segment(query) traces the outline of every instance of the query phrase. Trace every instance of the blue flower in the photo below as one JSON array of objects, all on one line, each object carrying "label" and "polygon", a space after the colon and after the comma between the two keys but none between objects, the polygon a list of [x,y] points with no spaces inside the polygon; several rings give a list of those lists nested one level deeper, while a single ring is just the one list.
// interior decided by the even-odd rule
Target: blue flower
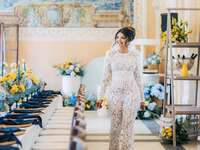
[{"label": "blue flower", "polygon": [[149,87],[145,87],[144,90],[144,95],[145,99],[146,99],[150,98],[150,93],[151,91]]},{"label": "blue flower", "polygon": [[154,102],[150,103],[149,104],[147,107],[149,110],[153,111],[155,108],[157,104]]},{"label": "blue flower", "polygon": [[71,75],[72,70],[68,69],[66,71],[66,75]]},{"label": "blue flower", "polygon": [[151,53],[153,54],[148,55],[147,60],[148,64],[160,64],[160,56],[154,52],[155,53]]},{"label": "blue flower", "polygon": [[164,98],[164,86],[160,84],[155,84],[151,89],[151,91],[150,95],[155,97],[159,99],[159,100],[163,100]]},{"label": "blue flower", "polygon": [[24,80],[24,83],[26,87],[26,89],[30,89],[32,87],[32,83],[31,79],[27,78]]},{"label": "blue flower", "polygon": [[4,91],[0,91],[0,100],[5,100],[6,96],[6,92]]},{"label": "blue flower", "polygon": [[69,104],[73,106],[75,106],[77,99],[77,97],[73,95],[69,98]]}]

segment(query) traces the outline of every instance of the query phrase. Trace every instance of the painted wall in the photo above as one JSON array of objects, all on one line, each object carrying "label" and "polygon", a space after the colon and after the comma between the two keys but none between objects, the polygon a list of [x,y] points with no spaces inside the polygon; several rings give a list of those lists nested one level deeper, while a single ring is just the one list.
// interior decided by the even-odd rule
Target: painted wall
[{"label": "painted wall", "polygon": [[96,28],[82,28],[76,29],[62,28],[21,28],[20,31],[20,58],[24,58],[28,66],[33,69],[34,72],[39,75],[39,77],[45,80],[48,84],[48,88],[53,89],[61,89],[61,76],[58,76],[55,69],[52,66],[58,63],[62,63],[66,60],[79,60],[82,64],[86,64],[94,58],[104,56],[106,51],[110,48],[111,44],[112,44],[114,35],[117,29],[115,28],[108,28],[104,29]]},{"label": "painted wall", "polygon": [[28,5],[40,3],[77,3],[86,4],[90,4],[94,5],[97,9],[98,10],[119,10],[121,5],[121,0],[109,0],[105,1],[99,0],[0,0],[0,10],[7,11],[13,10],[14,7],[21,5]]}]

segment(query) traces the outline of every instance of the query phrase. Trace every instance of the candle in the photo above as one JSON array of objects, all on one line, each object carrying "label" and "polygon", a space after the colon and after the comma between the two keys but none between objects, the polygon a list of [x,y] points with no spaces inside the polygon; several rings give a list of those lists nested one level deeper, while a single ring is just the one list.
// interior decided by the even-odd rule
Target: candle
[{"label": "candle", "polygon": [[23,67],[23,68],[26,73],[26,64],[24,59],[22,59]]}]

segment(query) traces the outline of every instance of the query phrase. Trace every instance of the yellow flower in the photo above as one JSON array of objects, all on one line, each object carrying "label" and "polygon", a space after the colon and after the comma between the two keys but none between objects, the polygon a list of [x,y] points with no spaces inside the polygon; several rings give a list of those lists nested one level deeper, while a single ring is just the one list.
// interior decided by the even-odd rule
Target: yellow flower
[{"label": "yellow flower", "polygon": [[167,137],[170,138],[172,137],[172,132],[168,132],[170,133],[167,133]]},{"label": "yellow flower", "polygon": [[10,92],[12,94],[14,94],[18,92],[18,86],[15,84],[11,87]]},{"label": "yellow flower", "polygon": [[[174,18],[173,17],[172,21],[171,37],[170,37],[172,42],[187,42],[188,36],[188,34],[192,32],[191,30],[188,30],[188,24],[187,22],[182,20],[178,21]],[[167,38],[167,36],[166,31],[162,33],[161,37],[162,41],[164,41],[165,42]]]},{"label": "yellow flower", "polygon": [[165,132],[172,132],[172,128],[169,127],[169,128],[164,129],[167,131]]},{"label": "yellow flower", "polygon": [[0,83],[6,82],[5,81],[5,77],[0,77]]},{"label": "yellow flower", "polygon": [[15,80],[17,76],[16,73],[12,72],[8,73],[8,79],[11,80]]},{"label": "yellow flower", "polygon": [[34,84],[39,84],[39,81],[35,75],[31,74],[31,78]]},{"label": "yellow flower", "polygon": [[25,86],[22,84],[20,84],[18,88],[19,88],[19,91],[24,92],[25,90]]}]

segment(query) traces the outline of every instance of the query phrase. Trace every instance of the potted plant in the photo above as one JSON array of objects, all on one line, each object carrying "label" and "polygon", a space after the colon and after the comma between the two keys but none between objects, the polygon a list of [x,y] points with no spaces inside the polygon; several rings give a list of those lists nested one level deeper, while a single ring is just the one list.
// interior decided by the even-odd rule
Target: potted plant
[{"label": "potted plant", "polygon": [[148,69],[152,70],[156,70],[159,71],[159,65],[161,61],[160,60],[160,56],[154,52],[150,54],[149,54],[146,59],[146,64],[148,65]]},{"label": "potted plant", "polygon": [[144,104],[142,110],[139,110],[137,116],[140,119],[148,119],[159,118],[161,114],[162,106],[162,102],[164,98],[164,86],[162,84],[156,83],[158,84],[150,84],[144,87]]},{"label": "potted plant", "polygon": [[[188,29],[188,22],[183,20],[181,20],[177,21],[174,17],[172,20],[171,35],[171,41],[175,43],[184,43],[188,41],[188,33],[189,35],[192,31]],[[165,42],[167,38],[167,31],[163,32],[162,33],[161,37],[162,41],[164,41]]]}]

